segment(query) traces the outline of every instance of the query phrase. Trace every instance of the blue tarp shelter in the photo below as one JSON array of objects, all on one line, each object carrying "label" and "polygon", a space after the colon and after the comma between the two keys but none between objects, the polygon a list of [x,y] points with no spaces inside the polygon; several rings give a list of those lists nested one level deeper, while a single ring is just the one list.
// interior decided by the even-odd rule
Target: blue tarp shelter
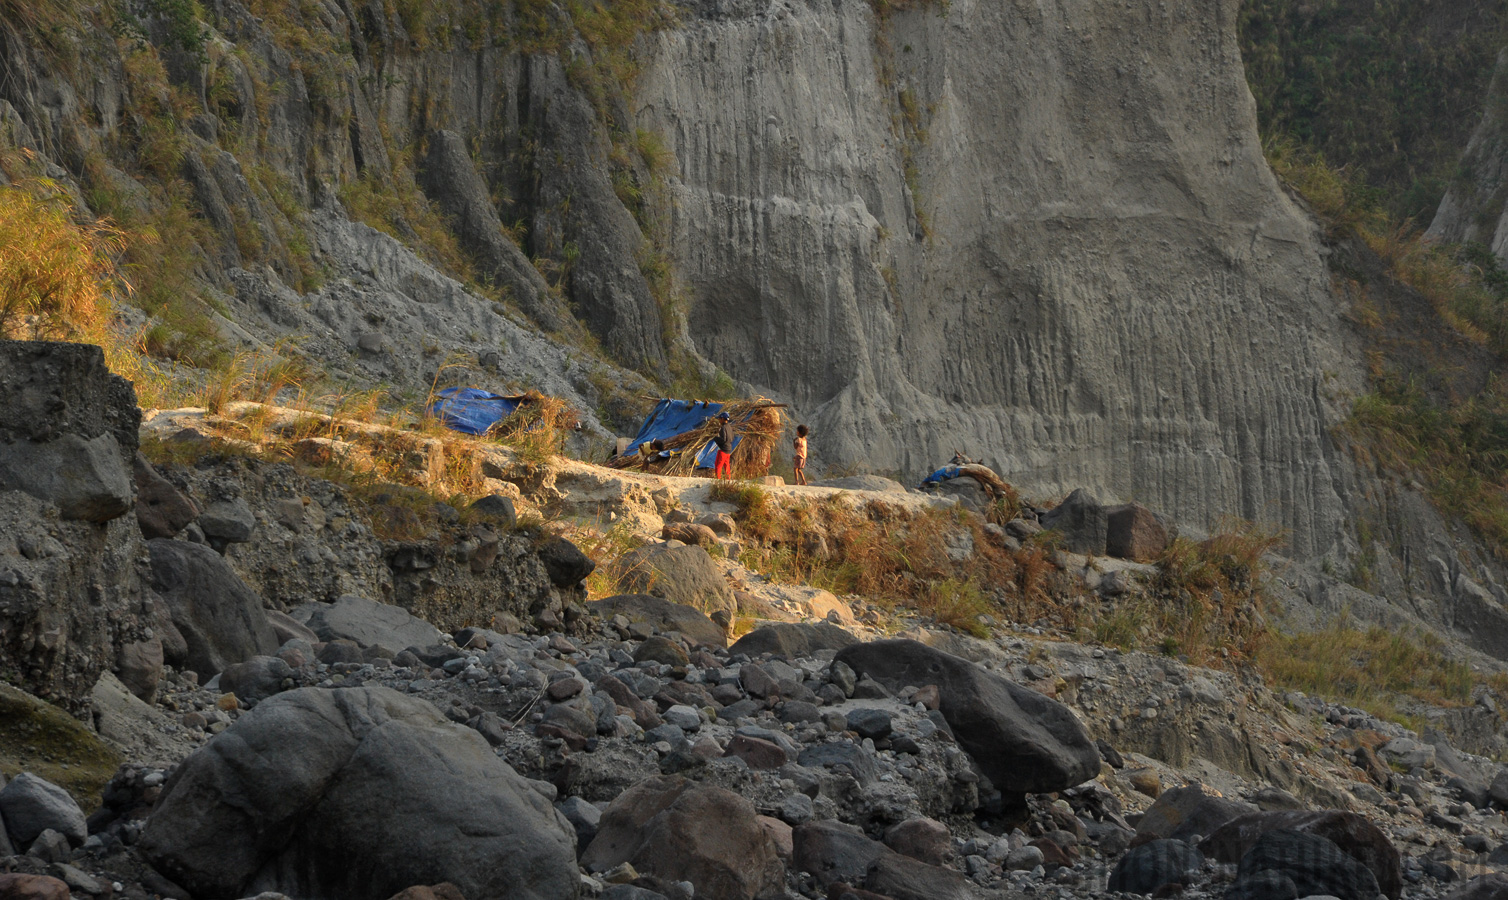
[{"label": "blue tarp shelter", "polygon": [[437,393],[437,400],[430,405],[429,413],[440,420],[446,427],[456,431],[476,435],[486,435],[491,428],[514,412],[526,399],[522,396],[502,396],[480,389],[455,387],[442,390]]},{"label": "blue tarp shelter", "polygon": [[[658,439],[667,441],[675,436],[700,428],[706,419],[717,416],[723,410],[723,404],[709,401],[690,401],[665,398],[660,401],[644,420],[631,445],[631,452],[636,450],[643,442]],[[716,446],[709,440],[706,445],[696,451],[696,468],[712,468],[715,464]],[[734,449],[741,440],[740,436],[734,436]]]}]

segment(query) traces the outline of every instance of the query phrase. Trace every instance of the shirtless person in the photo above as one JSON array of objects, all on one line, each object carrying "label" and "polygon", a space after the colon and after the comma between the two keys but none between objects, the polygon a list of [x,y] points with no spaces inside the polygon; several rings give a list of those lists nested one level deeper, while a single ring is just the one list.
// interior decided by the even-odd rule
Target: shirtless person
[{"label": "shirtless person", "polygon": [[793,441],[794,453],[794,480],[797,485],[807,485],[805,471],[808,455],[808,440],[809,428],[804,424],[799,424],[796,430],[796,436]]}]

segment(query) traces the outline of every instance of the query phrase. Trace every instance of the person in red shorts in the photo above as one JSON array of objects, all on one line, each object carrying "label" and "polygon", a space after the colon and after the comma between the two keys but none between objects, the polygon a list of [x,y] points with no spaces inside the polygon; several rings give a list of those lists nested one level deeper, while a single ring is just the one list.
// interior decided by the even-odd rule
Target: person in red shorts
[{"label": "person in red shorts", "polygon": [[731,454],[733,443],[733,432],[728,413],[723,412],[718,415],[721,425],[718,433],[714,440],[717,447],[716,460],[714,474],[716,478],[731,478]]}]

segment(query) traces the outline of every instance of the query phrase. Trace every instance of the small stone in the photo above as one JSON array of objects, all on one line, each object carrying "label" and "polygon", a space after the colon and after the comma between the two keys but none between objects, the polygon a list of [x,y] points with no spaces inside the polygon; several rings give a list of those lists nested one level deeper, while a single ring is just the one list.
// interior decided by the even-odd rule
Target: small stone
[{"label": "small stone", "polygon": [[829,678],[830,682],[840,688],[846,697],[852,697],[857,681],[857,677],[852,668],[842,661],[834,661],[829,668]]},{"label": "small stone", "polygon": [[792,826],[783,821],[767,816],[761,815],[756,817],[756,821],[775,844],[777,855],[783,860],[789,862],[793,856],[793,831]]},{"label": "small stone", "polygon": [[811,820],[815,815],[815,810],[812,798],[800,793],[796,793],[786,798],[782,803],[780,810],[780,818],[791,825],[799,825]]},{"label": "small stone", "polygon": [[1129,773],[1125,776],[1134,790],[1147,796],[1155,799],[1161,795],[1163,787],[1160,778],[1155,771],[1148,769],[1142,769]]},{"label": "small stone", "polygon": [[26,855],[51,863],[57,863],[64,862],[69,859],[71,851],[68,837],[48,827],[32,841]]},{"label": "small stone", "polygon": [[514,527],[517,523],[517,514],[513,500],[509,497],[502,494],[491,494],[472,503],[469,509],[474,512],[502,523],[504,527]]},{"label": "small stone", "polygon": [[951,833],[943,823],[931,818],[913,818],[892,826],[884,833],[884,843],[896,852],[935,866],[946,866],[953,856],[953,845]]},{"label": "small stone", "polygon": [[782,723],[801,724],[807,724],[821,722],[821,712],[816,705],[805,701],[791,700],[781,705],[778,715]]},{"label": "small stone", "polygon": [[48,876],[18,873],[0,874],[0,896],[9,900],[70,900],[70,888],[64,881]]},{"label": "small stone", "polygon": [[244,499],[237,498],[233,500],[223,500],[211,504],[202,511],[196,522],[207,538],[219,545],[231,543],[241,543],[249,541],[256,525],[255,515]]},{"label": "small stone", "polygon": [[578,848],[583,851],[596,835],[602,814],[596,806],[580,797],[572,796],[556,803],[556,807],[572,826],[576,833]]},{"label": "small stone", "polygon": [[850,711],[846,719],[847,729],[856,732],[862,738],[878,740],[889,736],[892,730],[892,722],[890,714],[884,710],[871,708],[863,708]]},{"label": "small stone", "polygon": [[602,881],[611,884],[627,884],[639,879],[639,874],[631,864],[624,862],[603,874]]},{"label": "small stone", "polygon": [[[106,893],[105,885],[92,876],[73,866],[65,863],[57,863],[54,870],[60,875],[69,888],[93,895],[98,895]],[[4,896],[3,892],[0,892],[0,896]]]},{"label": "small stone", "polygon": [[650,661],[673,666],[685,666],[690,662],[687,652],[676,642],[664,636],[652,636],[643,641],[633,654],[634,662]]},{"label": "small stone", "polygon": [[581,693],[585,686],[580,679],[573,677],[559,679],[550,683],[546,690],[547,697],[554,702],[561,702],[574,697]]},{"label": "small stone", "polygon": [[741,667],[739,675],[740,681],[744,689],[751,697],[765,699],[776,695],[778,691],[777,682],[760,666],[753,664],[748,664]]},{"label": "small stone", "polygon": [[1005,868],[1013,871],[1030,870],[1044,863],[1044,854],[1039,848],[1027,845],[1010,851],[1005,859]]},{"label": "small stone", "polygon": [[663,715],[665,721],[685,731],[697,731],[701,726],[701,718],[699,712],[693,707],[678,704],[670,707]]},{"label": "small stone", "polygon": [[735,735],[729,742],[724,754],[727,757],[739,757],[752,769],[775,769],[785,765],[789,760],[786,751],[775,743],[745,735]]}]

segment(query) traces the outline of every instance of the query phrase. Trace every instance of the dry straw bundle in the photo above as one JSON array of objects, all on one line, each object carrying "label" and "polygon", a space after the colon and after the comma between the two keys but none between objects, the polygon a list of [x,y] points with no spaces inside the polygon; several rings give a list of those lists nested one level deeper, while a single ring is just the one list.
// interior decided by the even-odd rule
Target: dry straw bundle
[{"label": "dry straw bundle", "polygon": [[530,456],[546,457],[561,453],[566,438],[579,425],[579,418],[574,408],[562,399],[544,394],[535,389],[525,393],[516,411],[498,421],[488,432],[488,437],[512,446]]},{"label": "dry straw bundle", "polygon": [[[732,474],[737,478],[758,477],[768,473],[774,450],[789,424],[782,405],[761,396],[755,399],[731,401],[723,404],[722,411],[728,413],[736,437],[741,438],[732,454]],[[709,417],[697,427],[664,440],[665,449],[672,453],[669,459],[655,459],[644,465],[635,447],[608,462],[611,467],[622,469],[639,469],[656,474],[678,476],[696,476],[696,457],[704,447],[716,437],[722,423],[715,417]]]}]

